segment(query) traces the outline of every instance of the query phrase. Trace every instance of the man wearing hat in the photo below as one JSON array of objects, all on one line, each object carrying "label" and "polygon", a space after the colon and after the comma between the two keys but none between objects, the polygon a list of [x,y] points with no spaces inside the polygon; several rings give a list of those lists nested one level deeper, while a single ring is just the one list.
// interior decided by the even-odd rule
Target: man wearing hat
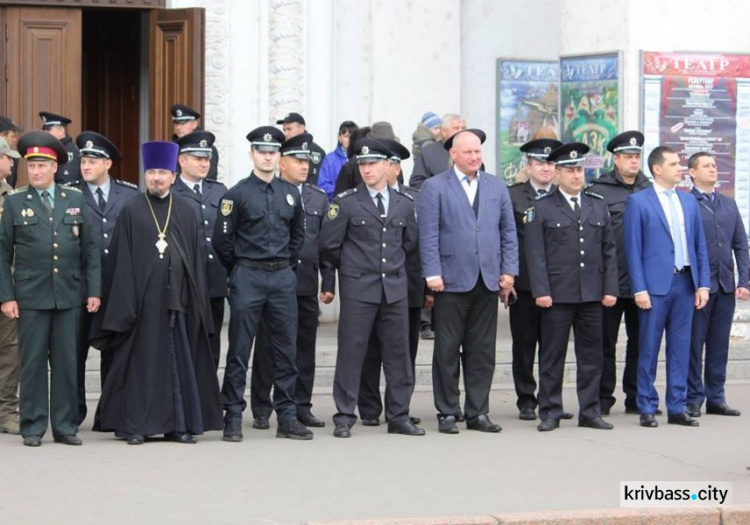
[{"label": "man wearing hat", "polygon": [[[18,411],[18,386],[20,378],[21,361],[18,347],[17,320],[3,315],[0,319],[0,433],[19,434],[20,430]],[[6,196],[13,192],[13,188],[6,181],[11,175],[14,159],[20,159],[20,154],[11,148],[5,139],[0,135],[0,213],[2,213],[3,203]]]},{"label": "man wearing hat", "polygon": [[592,192],[583,192],[584,177],[584,155],[590,151],[585,144],[574,142],[559,146],[548,154],[547,161],[554,162],[559,186],[557,190],[541,196],[525,214],[525,248],[531,289],[536,305],[542,309],[539,366],[539,431],[551,431],[557,428],[562,417],[562,388],[568,342],[571,326],[575,334],[576,378],[579,407],[578,426],[597,429],[612,429],[612,425],[601,418],[599,403],[599,387],[602,365],[602,306],[611,307],[616,303],[617,285],[616,246],[607,207],[602,197]]},{"label": "man wearing hat", "polygon": [[174,169],[177,164],[178,146],[172,142],[153,141],[141,144],[142,160],[147,191],[127,201],[120,212],[106,259],[103,280],[104,300],[101,328],[109,337],[104,346],[115,355],[99,402],[100,426],[95,430],[112,431],[132,445],[142,445],[148,436],[163,435],[165,439],[184,444],[196,444],[196,436],[222,427],[220,396],[209,340],[212,324],[207,291],[204,249],[204,233],[187,201],[170,191],[175,179]]},{"label": "man wearing hat", "polygon": [[640,426],[651,428],[659,426],[655,417],[659,404],[659,397],[654,385],[661,341],[666,331],[666,364],[667,380],[666,403],[668,414],[668,423],[694,427],[700,424],[688,414],[687,399],[687,386],[690,351],[690,330],[695,310],[704,308],[708,301],[711,282],[706,239],[696,199],[691,195],[674,189],[684,180],[678,153],[666,146],[658,146],[648,156],[648,166],[655,180],[652,186],[630,196],[627,202],[624,216],[625,250],[631,287],[636,305],[639,309],[639,349],[636,402],[640,413]]},{"label": "man wearing hat", "polygon": [[[186,105],[180,104],[175,104],[170,107],[170,114],[173,122],[174,132],[172,139],[175,143],[179,139],[195,131],[200,131],[199,125],[199,121],[201,114]],[[218,151],[212,143],[209,170],[205,180],[217,181],[218,171],[219,156]],[[178,175],[180,166],[178,164]]]},{"label": "man wearing hat", "polygon": [[[311,399],[315,373],[315,358],[318,323],[318,298],[319,238],[321,226],[328,202],[324,191],[306,182],[309,166],[310,147],[312,135],[303,133],[283,141],[280,150],[281,157],[279,163],[281,178],[297,187],[301,195],[305,214],[305,240],[296,265],[297,289],[297,315],[296,362],[298,373],[295,389],[295,397],[297,405],[297,421],[308,427],[323,427],[325,423],[313,415]],[[269,428],[268,419],[272,411],[271,390],[273,379],[273,365],[268,330],[265,322],[261,321],[255,345],[251,382],[251,406],[254,418],[253,427],[262,429]]]},{"label": "man wearing hat", "polygon": [[[74,182],[70,185],[83,193],[89,214],[103,268],[118,215],[125,201],[140,193],[136,185],[115,179],[108,174],[114,161],[120,161],[121,154],[117,147],[104,136],[92,131],[85,131],[77,136],[76,145],[80,152],[80,168],[82,179]],[[88,337],[94,315],[84,312],[78,350],[78,367],[79,425],[84,421],[87,411],[85,384],[86,374],[85,367],[90,345]],[[112,358],[111,352],[101,351],[100,381],[103,388]]]},{"label": "man wearing hat", "polygon": [[[5,139],[11,149],[15,150],[17,146],[18,135],[24,130],[16,125],[13,120],[5,116],[0,116],[0,138]],[[15,187],[17,180],[17,171],[18,163],[12,163],[12,173],[5,181],[13,188]]]},{"label": "man wearing hat", "polygon": [[67,132],[67,125],[71,123],[70,119],[60,115],[45,111],[40,111],[39,115],[42,120],[42,130],[46,131],[61,142],[66,151],[67,157],[66,164],[58,166],[58,171],[55,175],[55,182],[59,184],[70,184],[80,178],[80,169],[78,161],[79,157],[79,151],[72,139]]},{"label": "man wearing hat", "polygon": [[420,189],[424,181],[433,176],[443,172],[451,167],[451,158],[444,146],[447,140],[459,131],[466,129],[465,119],[459,115],[451,113],[444,115],[440,123],[440,138],[435,143],[427,144],[421,149],[420,155],[415,158],[414,167],[409,182],[411,186]]},{"label": "man wearing hat", "polygon": [[225,414],[223,440],[231,442],[242,441],[242,414],[247,405],[244,396],[250,351],[263,315],[269,334],[268,350],[271,356],[274,388],[274,406],[278,422],[276,437],[308,440],[313,438],[312,432],[298,422],[295,389],[298,373],[296,366],[297,314],[297,282],[293,268],[297,264],[304,240],[304,212],[298,187],[274,175],[279,162],[279,149],[284,139],[283,133],[275,127],[261,126],[246,135],[251,147],[250,156],[254,164],[253,171],[225,194],[221,201],[213,237],[213,246],[221,262],[230,274],[229,283],[230,320],[229,327],[229,345],[222,392]]},{"label": "man wearing hat", "polygon": [[498,433],[502,428],[489,419],[489,395],[495,368],[498,292],[512,288],[518,269],[517,239],[511,199],[505,183],[496,177],[481,171],[482,159],[481,145],[487,136],[477,128],[457,132],[444,143],[455,166],[426,180],[418,200],[419,247],[423,272],[428,288],[435,293],[435,349],[433,355],[433,388],[435,404],[438,411],[439,432],[457,434],[456,417],[460,409],[459,375],[458,370],[461,350],[466,396],[465,409],[467,429]]},{"label": "man wearing hat", "polygon": [[415,159],[420,155],[422,147],[433,142],[440,140],[441,136],[441,119],[435,112],[427,112],[422,115],[416,129],[412,135],[412,153]]},{"label": "man wearing hat", "polygon": [[[26,159],[29,185],[6,197],[0,226],[0,307],[7,318],[18,319],[19,339],[21,351],[21,433],[27,446],[40,446],[50,420],[55,441],[71,445],[81,445],[78,437],[77,354],[83,303],[89,313],[96,312],[100,305],[101,262],[84,196],[79,190],[57,185],[53,180],[59,165],[67,162],[67,152],[59,140],[47,132],[33,131],[22,136],[18,143],[19,151]],[[47,377],[47,362],[51,369],[51,391],[48,397]],[[15,262],[15,275],[11,270]]]},{"label": "man wearing hat", "polygon": [[[377,333],[373,332],[368,345],[368,350],[364,362],[359,395],[358,406],[363,426],[376,426],[380,424],[379,417],[383,407],[380,394],[380,381],[382,361]],[[408,286],[408,325],[407,336],[412,374],[415,378],[415,362],[419,343],[421,311],[427,297],[431,305],[433,297],[424,293],[426,289],[424,279],[421,274],[421,267],[418,248],[406,255],[405,267]],[[410,152],[396,140],[380,140],[392,153],[387,166],[387,184],[392,190],[408,195],[416,203],[419,191],[398,181],[398,177],[401,172],[401,161],[410,158]],[[418,424],[422,421],[416,417],[410,417],[413,424]]]},{"label": "man wearing hat", "polygon": [[636,399],[637,390],[638,340],[639,329],[638,320],[638,309],[634,301],[630,287],[625,251],[623,222],[626,202],[630,195],[650,187],[652,183],[641,170],[641,155],[644,137],[639,131],[626,131],[614,137],[608,142],[607,149],[613,156],[615,168],[592,181],[591,190],[603,197],[608,207],[617,248],[618,283],[618,300],[613,307],[604,309],[603,318],[603,364],[600,391],[600,407],[602,415],[608,415],[616,400],[614,394],[617,380],[616,373],[616,347],[622,319],[624,314],[627,339],[625,366],[622,381],[622,388],[625,395],[625,411],[629,414],[639,414]]},{"label": "man wearing hat", "polygon": [[337,412],[333,418],[335,424],[334,437],[348,438],[357,419],[355,412],[359,395],[363,363],[371,336],[377,334],[386,377],[386,413],[389,433],[417,436],[424,435],[424,430],[413,424],[409,417],[409,405],[414,383],[407,338],[408,314],[408,282],[405,269],[406,255],[416,249],[417,237],[414,203],[411,197],[391,189],[387,183],[388,159],[394,155],[384,144],[375,139],[363,138],[354,144],[363,180],[362,184],[336,197],[328,210],[321,234],[321,263],[323,302],[331,302],[334,292],[334,271],[339,270],[341,301],[337,356],[333,392]]},{"label": "man wearing hat", "polygon": [[[288,114],[283,118],[276,121],[276,125],[282,125],[283,134],[287,140],[295,136],[306,132],[306,126],[305,119],[298,113],[293,112]],[[308,184],[317,185],[319,172],[323,161],[326,156],[325,150],[313,141],[309,146],[310,154],[309,163]]]},{"label": "man wearing hat", "polygon": [[175,194],[185,198],[194,210],[202,231],[202,241],[205,247],[207,279],[214,331],[211,337],[212,354],[217,370],[221,353],[220,336],[224,318],[225,300],[228,293],[226,269],[220,263],[213,248],[212,239],[221,199],[228,189],[223,184],[207,178],[212,158],[213,145],[215,138],[212,133],[204,131],[195,131],[177,139],[179,150],[178,160],[180,173],[172,189]]},{"label": "man wearing hat", "polygon": [[[528,179],[509,188],[510,197],[513,204],[519,251],[519,274],[512,289],[502,295],[504,303],[510,310],[509,314],[512,339],[512,372],[517,398],[517,405],[520,420],[535,420],[538,401],[535,394],[537,383],[534,377],[534,363],[541,334],[541,310],[536,304],[532,296],[525,251],[524,234],[524,219],[526,212],[538,198],[554,191],[555,164],[547,159],[551,152],[563,143],[554,139],[540,138],[526,143],[519,148],[526,155]],[[567,412],[562,412],[561,419],[570,419],[574,416]]]}]

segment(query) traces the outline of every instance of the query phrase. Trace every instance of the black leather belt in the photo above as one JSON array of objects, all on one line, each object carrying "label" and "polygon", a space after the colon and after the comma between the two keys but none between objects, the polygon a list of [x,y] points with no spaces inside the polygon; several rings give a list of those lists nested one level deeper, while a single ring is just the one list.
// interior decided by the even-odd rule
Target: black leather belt
[{"label": "black leather belt", "polygon": [[236,263],[241,266],[246,267],[268,271],[273,271],[289,267],[290,265],[289,260],[271,261],[257,261],[246,259],[241,259]]},{"label": "black leather belt", "polygon": [[684,266],[680,269],[674,268],[674,274],[685,274],[690,272],[690,266]]}]

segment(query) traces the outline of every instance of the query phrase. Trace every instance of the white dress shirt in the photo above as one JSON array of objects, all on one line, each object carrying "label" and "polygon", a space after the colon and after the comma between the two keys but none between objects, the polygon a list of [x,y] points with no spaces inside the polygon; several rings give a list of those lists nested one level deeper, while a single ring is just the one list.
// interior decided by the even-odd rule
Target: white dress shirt
[{"label": "white dress shirt", "polygon": [[478,171],[473,179],[469,179],[469,177],[461,172],[459,169],[454,166],[454,170],[459,181],[459,182],[467,195],[470,205],[473,206],[476,195],[478,189],[478,185],[480,174]]},{"label": "white dress shirt", "polygon": [[682,239],[684,266],[690,266],[688,243],[686,233],[684,213],[678,196],[677,197],[676,192],[665,188],[654,182],[654,188],[658,197],[667,220],[668,225],[670,229],[670,234],[672,231],[672,216],[670,206],[670,198],[676,209],[680,223],[679,228]]}]

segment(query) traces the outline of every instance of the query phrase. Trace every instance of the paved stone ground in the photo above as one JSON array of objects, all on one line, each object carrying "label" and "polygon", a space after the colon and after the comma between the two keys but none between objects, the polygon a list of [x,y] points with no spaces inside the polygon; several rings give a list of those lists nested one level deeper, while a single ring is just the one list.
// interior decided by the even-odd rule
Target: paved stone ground
[{"label": "paved stone ground", "polygon": [[[504,426],[503,433],[491,435],[463,430],[456,436],[438,434],[430,392],[415,392],[412,413],[423,418],[428,434],[421,439],[387,434],[384,426],[373,428],[355,426],[351,440],[334,439],[330,422],[309,443],[276,439],[274,430],[257,432],[245,424],[245,442],[238,444],[223,443],[219,432],[209,433],[195,446],[156,442],[132,448],[106,434],[92,434],[90,417],[82,426],[83,447],[75,448],[52,443],[49,434],[41,449],[24,448],[18,436],[0,435],[0,524],[237,523],[249,524],[300,523],[308,520],[472,515],[492,513],[617,507],[620,480],[728,481],[734,484],[733,504],[750,503],[750,457],[747,437],[750,433],[750,382],[728,385],[729,402],[746,412],[740,419],[703,415],[699,429],[667,425],[663,417],[659,429],[639,428],[637,417],[624,415],[620,406],[609,419],[616,427],[612,432],[577,428],[574,422],[564,422],[560,430],[543,434],[536,431],[535,423],[518,421],[511,389],[494,389],[491,400],[492,418]],[[315,413],[329,421],[334,408],[329,393],[314,397]],[[576,410],[575,391],[565,389],[566,408]]]}]

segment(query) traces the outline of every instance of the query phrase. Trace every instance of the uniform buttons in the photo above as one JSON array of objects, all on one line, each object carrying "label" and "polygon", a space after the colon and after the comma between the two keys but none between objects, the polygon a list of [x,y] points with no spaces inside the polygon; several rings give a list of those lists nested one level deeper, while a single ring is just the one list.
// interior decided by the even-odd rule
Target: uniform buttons
[{"label": "uniform buttons", "polygon": [[559,227],[562,225],[559,223],[557,223],[556,226]]},{"label": "uniform buttons", "polygon": [[385,232],[388,230],[384,227],[382,231]]},{"label": "uniform buttons", "polygon": [[584,238],[580,238],[579,240],[582,244],[584,242]]},{"label": "uniform buttons", "polygon": [[51,222],[54,220],[53,217],[50,217],[49,220]]},{"label": "uniform buttons", "polygon": [[387,276],[385,275],[387,274],[383,273],[380,275],[384,278]]},{"label": "uniform buttons", "polygon": [[580,253],[580,255],[585,255],[585,251],[583,250],[581,250]]},{"label": "uniform buttons", "polygon": [[104,217],[102,220],[103,223],[106,223],[107,221],[106,217],[105,219]]},{"label": "uniform buttons", "polygon": [[206,240],[207,242],[211,242],[211,238],[209,237],[207,237]]},{"label": "uniform buttons", "polygon": [[209,259],[213,259],[213,257],[214,259],[213,254],[209,254],[208,257]]},{"label": "uniform buttons", "polygon": [[110,253],[109,252],[108,249],[105,249],[104,252],[106,254]]},{"label": "uniform buttons", "polygon": [[54,233],[53,231],[53,235],[56,236],[59,234],[55,231]]},{"label": "uniform buttons", "polygon": [[22,224],[27,225],[28,225],[28,222],[27,221],[23,221],[25,222]]},{"label": "uniform buttons", "polygon": [[103,236],[104,238],[108,238],[108,234],[106,233],[104,233]]},{"label": "uniform buttons", "polygon": [[365,221],[361,221],[361,224],[365,224]]},{"label": "uniform buttons", "polygon": [[580,229],[578,230],[583,231],[583,227],[582,226],[578,228]]},{"label": "uniform buttons", "polygon": [[58,269],[57,268],[53,268],[53,272],[56,274],[58,273]]},{"label": "uniform buttons", "polygon": [[202,209],[206,209],[206,205],[204,204],[201,205]]},{"label": "uniform buttons", "polygon": [[299,258],[297,264],[302,264],[302,260],[300,259]]},{"label": "uniform buttons", "polygon": [[584,267],[585,265],[582,261],[580,264],[580,267]]},{"label": "uniform buttons", "polygon": [[208,220],[204,220],[204,224],[207,225],[208,225]]},{"label": "uniform buttons", "polygon": [[386,247],[386,243],[382,243],[382,247],[386,248],[384,247]]},{"label": "uniform buttons", "polygon": [[386,260],[387,259],[383,258],[381,259],[384,264],[386,261]]},{"label": "uniform buttons", "polygon": [[58,260],[58,256],[56,255],[54,255],[53,258],[53,260],[56,260],[54,261]]},{"label": "uniform buttons", "polygon": [[57,249],[58,248],[58,244],[57,243],[53,243],[53,248]]}]

